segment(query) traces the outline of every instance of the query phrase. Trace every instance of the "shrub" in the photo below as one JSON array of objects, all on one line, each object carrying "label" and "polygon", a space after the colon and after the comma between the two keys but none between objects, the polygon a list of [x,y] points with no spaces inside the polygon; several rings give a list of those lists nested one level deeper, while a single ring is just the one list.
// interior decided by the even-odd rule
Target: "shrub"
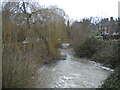
[{"label": "shrub", "polygon": [[81,57],[85,57],[90,58],[95,61],[101,63],[106,66],[110,66],[112,68],[116,68],[120,63],[119,58],[120,60],[120,40],[113,40],[103,41],[98,38],[94,36],[91,36],[89,37],[85,40],[86,41],[82,43],[79,47],[80,48],[74,49],[76,50],[76,54]]},{"label": "shrub", "polygon": [[48,57],[46,48],[43,42],[38,42],[40,43],[33,43],[35,44],[31,43],[25,44],[20,43],[8,44],[3,44],[3,55],[2,59],[3,65],[3,78],[2,76],[3,82],[2,81],[3,88],[22,88],[27,87],[28,84],[31,78],[35,73],[35,70],[36,72],[38,66],[40,66],[43,62],[44,60],[45,62],[45,58],[47,55]]},{"label": "shrub", "polygon": [[102,48],[97,51],[92,58],[92,60],[102,63],[107,66],[107,65],[110,66],[112,67],[110,68],[114,68],[118,66],[120,62],[119,60],[120,58],[119,54],[120,56],[119,50],[120,52],[120,40],[111,40],[109,41],[104,41],[102,45],[101,46]]},{"label": "shrub", "polygon": [[81,47],[80,45],[79,49],[76,50],[77,55],[79,55],[81,57],[88,57],[90,58],[91,56],[92,60],[93,60],[97,62],[99,62],[106,66],[110,66],[110,67],[115,69],[116,68],[117,68],[114,73],[109,76],[104,82],[104,84],[100,87],[103,88],[105,89],[103,90],[108,90],[108,88],[116,88],[114,89],[119,90],[120,86],[120,65],[119,67],[120,63],[120,40],[113,40],[103,41],[99,40],[96,38],[92,36],[92,37],[87,38],[85,42],[86,43],[81,44]]},{"label": "shrub", "polygon": [[102,41],[93,36],[91,36],[87,38],[84,43],[81,44],[77,50],[76,48],[76,54],[81,57],[86,57],[90,58],[96,53],[100,46]]},{"label": "shrub", "polygon": [[103,90],[107,90],[107,88],[114,88],[115,90],[119,90],[120,88],[120,67],[118,67],[115,72],[108,77],[104,82],[104,83],[101,87],[105,89]]}]

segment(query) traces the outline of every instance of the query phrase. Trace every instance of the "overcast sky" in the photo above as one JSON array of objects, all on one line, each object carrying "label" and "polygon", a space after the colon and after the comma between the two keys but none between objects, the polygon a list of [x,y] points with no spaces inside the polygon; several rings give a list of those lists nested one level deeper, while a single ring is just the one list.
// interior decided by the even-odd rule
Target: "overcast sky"
[{"label": "overcast sky", "polygon": [[67,14],[68,14],[70,19],[79,20],[82,18],[87,17],[92,17],[90,16],[95,17],[97,16],[102,17],[100,16],[105,17],[110,17],[112,16],[117,18],[118,16],[118,3],[120,0],[39,0],[37,1],[41,4],[39,5],[44,5],[48,6],[52,5],[56,5],[63,9],[66,13]]}]

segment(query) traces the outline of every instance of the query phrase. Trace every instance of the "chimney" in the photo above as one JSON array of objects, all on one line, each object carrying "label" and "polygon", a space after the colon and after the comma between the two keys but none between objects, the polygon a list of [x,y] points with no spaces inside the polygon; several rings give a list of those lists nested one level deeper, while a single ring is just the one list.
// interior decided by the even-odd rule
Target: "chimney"
[{"label": "chimney", "polygon": [[113,17],[110,17],[110,21],[113,21]]}]

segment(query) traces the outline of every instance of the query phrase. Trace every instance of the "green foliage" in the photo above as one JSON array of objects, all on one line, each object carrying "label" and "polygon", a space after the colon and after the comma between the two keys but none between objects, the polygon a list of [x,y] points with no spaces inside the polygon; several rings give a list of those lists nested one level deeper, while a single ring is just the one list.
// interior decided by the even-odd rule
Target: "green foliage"
[{"label": "green foliage", "polygon": [[119,90],[120,88],[120,67],[118,67],[115,72],[108,77],[104,82],[104,83],[101,87],[106,89],[103,90],[106,90],[108,88],[114,88],[115,90]]},{"label": "green foliage", "polygon": [[107,78],[102,86],[103,89],[104,87],[104,90],[108,90],[108,88],[113,88],[117,90],[119,90],[120,88],[120,65],[119,67],[120,63],[120,40],[116,40],[102,41],[97,38],[93,36],[92,37],[88,37],[85,41],[85,42],[81,44],[81,45],[76,51],[77,55],[81,57],[86,57],[90,58],[95,61],[101,63],[106,66],[108,66],[115,69],[116,68],[117,68],[113,74],[112,74]]},{"label": "green foliage", "polygon": [[94,60],[98,62],[105,64],[103,65],[108,65],[112,67],[110,68],[114,68],[118,66],[120,62],[119,60],[120,58],[119,54],[120,56],[119,50],[120,52],[120,40],[115,40],[117,41],[113,40],[109,40],[111,41],[104,41],[102,45],[101,43],[101,47],[95,54],[93,58],[92,56],[92,60]]},{"label": "green foliage", "polygon": [[120,40],[115,40],[103,41],[98,38],[94,36],[90,36],[92,37],[88,37],[85,41],[85,42],[80,45],[79,48],[76,49],[76,54],[81,57],[93,58],[91,59],[94,60],[94,61],[102,63],[106,66],[111,66],[109,67],[113,68],[117,67],[120,63],[119,58],[120,60]]},{"label": "green foliage", "polygon": [[78,56],[82,57],[86,57],[90,58],[91,57],[96,53],[99,48],[101,44],[101,41],[96,38],[97,37],[91,36],[87,38],[86,38],[85,42],[80,45],[78,49],[76,49],[76,52]]}]

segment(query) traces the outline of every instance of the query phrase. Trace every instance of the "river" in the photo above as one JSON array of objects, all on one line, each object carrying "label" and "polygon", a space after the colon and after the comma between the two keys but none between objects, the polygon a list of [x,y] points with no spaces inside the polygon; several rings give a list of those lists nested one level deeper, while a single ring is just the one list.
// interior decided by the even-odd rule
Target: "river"
[{"label": "river", "polygon": [[42,67],[38,69],[37,73],[37,77],[34,81],[34,86],[32,87],[39,88],[98,88],[108,76],[113,70],[112,69],[104,68],[106,67],[101,68],[100,64],[98,64],[92,61],[86,59],[82,59],[74,56],[73,50],[71,49],[60,49],[61,54],[66,55],[67,55],[66,60],[60,60],[56,63],[49,65],[45,65]]}]

